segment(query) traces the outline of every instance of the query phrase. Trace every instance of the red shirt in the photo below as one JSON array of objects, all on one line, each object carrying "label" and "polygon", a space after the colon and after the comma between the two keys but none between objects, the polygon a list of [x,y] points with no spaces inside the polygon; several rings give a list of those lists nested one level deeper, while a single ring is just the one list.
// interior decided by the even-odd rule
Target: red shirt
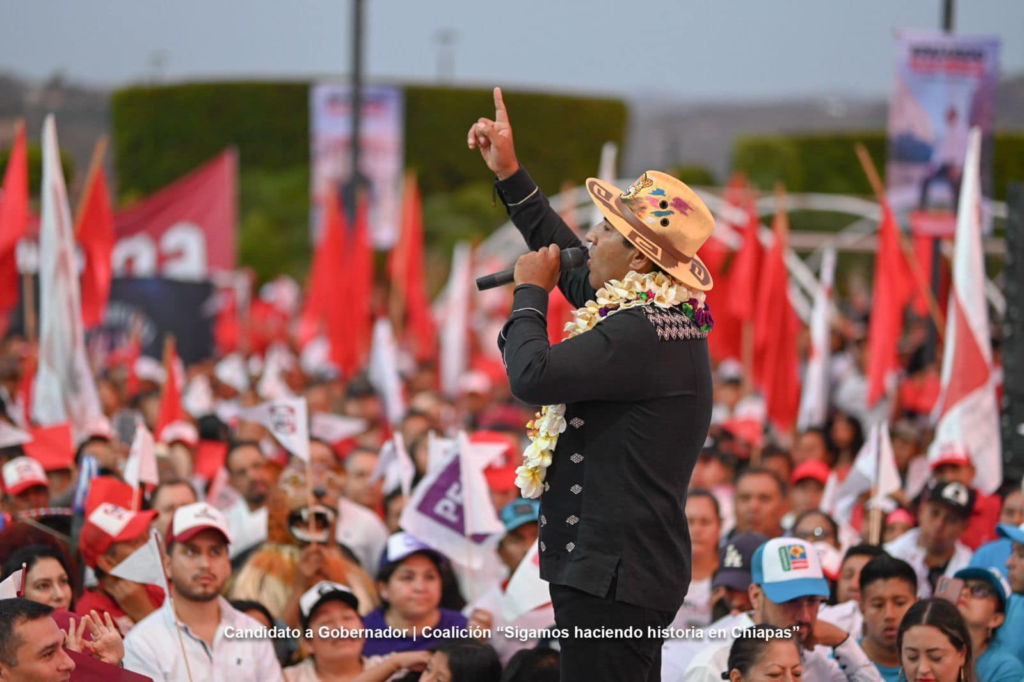
[{"label": "red shirt", "polygon": [[[101,587],[87,590],[77,602],[74,610],[77,615],[84,616],[95,610],[102,616],[105,611],[109,613],[121,632],[122,636],[126,635],[134,624],[133,620],[126,614],[113,597],[104,591]],[[165,597],[164,589],[148,584],[144,586],[154,608],[159,608],[163,604]]]},{"label": "red shirt", "polygon": [[977,497],[974,508],[969,520],[968,527],[959,539],[965,545],[972,550],[977,550],[980,546],[997,538],[996,527],[1000,519],[1002,501],[998,495],[986,495],[976,490]]}]

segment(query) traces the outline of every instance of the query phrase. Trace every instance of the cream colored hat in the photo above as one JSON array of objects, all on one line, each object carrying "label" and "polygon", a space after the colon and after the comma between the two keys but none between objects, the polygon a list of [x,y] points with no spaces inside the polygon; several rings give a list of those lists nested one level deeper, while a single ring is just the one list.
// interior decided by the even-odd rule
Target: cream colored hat
[{"label": "cream colored hat", "polygon": [[710,236],[714,229],[714,220],[710,211],[696,193],[679,180],[659,171],[647,171],[624,193],[612,185],[597,178],[587,179],[587,190],[603,215],[622,235],[669,274],[689,288],[705,292],[713,287],[712,277],[696,252]]}]

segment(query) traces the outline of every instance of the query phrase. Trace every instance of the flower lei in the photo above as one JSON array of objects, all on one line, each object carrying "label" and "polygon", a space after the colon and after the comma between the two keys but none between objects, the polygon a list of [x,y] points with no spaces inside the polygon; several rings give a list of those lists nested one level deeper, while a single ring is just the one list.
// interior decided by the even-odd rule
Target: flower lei
[{"label": "flower lei", "polygon": [[[704,332],[710,331],[714,323],[703,292],[693,292],[661,272],[642,274],[632,271],[622,280],[612,280],[596,292],[595,298],[573,312],[574,320],[565,325],[566,338],[572,338],[592,329],[603,319],[618,312],[643,305],[653,305],[663,308],[678,306]],[[523,453],[524,463],[516,469],[516,483],[523,497],[534,499],[539,498],[545,488],[546,469],[550,466],[559,436],[566,430],[565,404],[544,406],[526,426],[531,443]]]}]

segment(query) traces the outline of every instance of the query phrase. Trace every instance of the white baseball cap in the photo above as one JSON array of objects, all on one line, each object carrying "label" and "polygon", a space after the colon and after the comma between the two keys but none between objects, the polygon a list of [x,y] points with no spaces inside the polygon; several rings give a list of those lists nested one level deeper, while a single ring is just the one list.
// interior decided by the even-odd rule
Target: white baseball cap
[{"label": "white baseball cap", "polygon": [[185,542],[204,530],[216,530],[222,535],[227,543],[231,544],[231,537],[226,519],[221,511],[204,502],[199,502],[180,507],[176,510],[168,528],[166,541],[168,548],[174,542]]},{"label": "white baseball cap", "polygon": [[192,424],[186,421],[178,420],[168,424],[159,432],[159,442],[169,445],[176,442],[181,442],[191,448],[197,447],[199,442],[199,434],[197,428]]},{"label": "white baseball cap", "polygon": [[752,561],[752,583],[759,585],[771,601],[778,604],[804,597],[817,596],[825,598],[830,596],[829,586],[824,577],[820,559],[817,550],[808,542],[793,538],[774,538],[764,543],[755,551]]},{"label": "white baseball cap", "polygon": [[49,480],[43,467],[37,460],[26,456],[13,458],[2,466],[3,489],[10,495],[17,495],[31,487],[41,485],[49,489],[50,485]]},{"label": "white baseball cap", "polygon": [[303,629],[308,629],[310,619],[317,608],[322,604],[331,600],[338,600],[349,606],[358,613],[359,603],[357,596],[345,585],[325,580],[319,582],[301,596],[299,604]]}]

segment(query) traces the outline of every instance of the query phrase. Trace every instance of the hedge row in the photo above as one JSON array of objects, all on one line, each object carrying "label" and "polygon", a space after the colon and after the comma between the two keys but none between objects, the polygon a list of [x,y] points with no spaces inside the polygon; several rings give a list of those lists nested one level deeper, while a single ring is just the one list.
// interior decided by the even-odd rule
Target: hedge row
[{"label": "hedge row", "polygon": [[[734,144],[733,169],[745,172],[752,182],[764,190],[771,187],[780,179],[790,192],[813,192],[870,195],[872,190],[854,152],[854,146],[858,141],[864,144],[881,172],[884,167],[888,139],[883,131],[868,131],[821,135],[739,137]],[[997,133],[994,140],[995,150],[993,165],[995,197],[1005,201],[1008,183],[1024,178],[1024,133]]]},{"label": "hedge row", "polygon": [[[239,148],[241,169],[274,172],[309,166],[309,85],[302,83],[207,83],[157,87],[132,87],[115,92],[112,98],[113,138],[121,198],[130,198],[149,193],[185,173],[230,145]],[[618,100],[509,92],[505,93],[515,131],[518,152],[542,186],[557,188],[565,180],[582,181],[597,168],[601,144],[609,140],[621,144],[626,131],[626,104]],[[481,116],[494,117],[491,90],[417,87],[405,87],[405,164],[419,172],[424,195],[450,191],[487,176],[478,154],[467,149],[464,138],[470,124]]]}]

